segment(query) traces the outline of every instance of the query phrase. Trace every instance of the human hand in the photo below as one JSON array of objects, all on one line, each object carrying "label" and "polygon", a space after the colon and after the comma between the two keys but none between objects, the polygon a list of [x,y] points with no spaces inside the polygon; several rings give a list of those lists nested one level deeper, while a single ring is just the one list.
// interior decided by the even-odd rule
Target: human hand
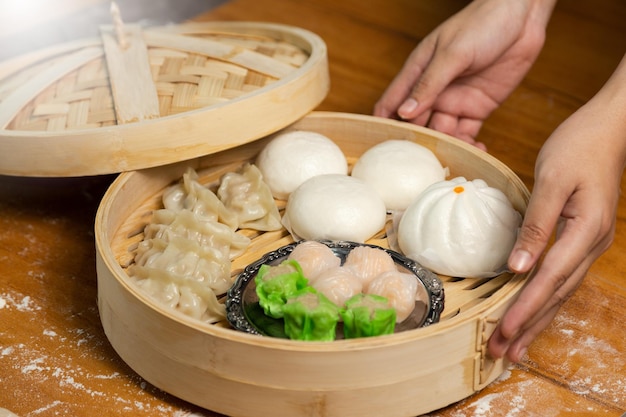
[{"label": "human hand", "polygon": [[484,119],[506,98],[522,79],[536,58],[543,45],[546,26],[556,0],[525,1],[476,0],[431,32],[413,51],[396,77],[376,104],[373,114],[383,117],[396,117],[438,130],[485,149],[484,144],[474,141]]},{"label": "human hand", "polygon": [[536,165],[535,184],[519,236],[509,259],[509,267],[517,273],[527,272],[537,263],[555,228],[556,238],[534,275],[515,301],[505,313],[488,344],[490,354],[497,358],[505,356],[514,363],[521,360],[529,344],[547,327],[563,304],[577,289],[593,262],[611,245],[614,234],[616,213],[620,190],[620,182],[626,159],[626,57],[622,61],[621,68],[600,93],[563,123],[548,139],[540,152]]}]

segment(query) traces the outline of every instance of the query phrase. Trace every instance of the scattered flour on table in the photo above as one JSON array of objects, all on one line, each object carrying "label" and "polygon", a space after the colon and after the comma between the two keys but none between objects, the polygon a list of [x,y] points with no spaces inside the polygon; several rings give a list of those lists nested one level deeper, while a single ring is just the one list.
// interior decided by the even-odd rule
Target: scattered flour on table
[{"label": "scattered flour on table", "polygon": [[[541,417],[557,417],[565,413],[573,414],[580,413],[602,415],[601,410],[593,406],[592,398],[597,398],[612,402],[617,409],[625,408],[626,390],[626,355],[611,343],[611,339],[605,340],[596,337],[589,327],[589,320],[580,320],[562,311],[554,320],[552,331],[556,331],[561,337],[561,342],[549,353],[557,359],[553,364],[556,373],[563,375],[568,382],[568,387],[572,392],[582,397],[573,404],[564,404],[558,396],[545,390],[545,386],[520,374],[514,383],[509,381],[516,366],[509,367],[490,385],[488,394],[472,396],[461,401],[445,411],[453,417],[521,417],[527,415],[530,403],[535,409],[537,400],[546,405],[542,410]],[[441,415],[434,411],[428,416],[435,417]],[[571,357],[569,361],[557,360],[565,357]]]},{"label": "scattered flour on table", "polygon": [[[607,340],[600,339],[593,335],[588,326],[588,321],[575,319],[565,311],[556,316],[553,325],[563,337],[561,343],[555,347],[554,357],[575,357],[574,363],[581,364],[577,369],[571,369],[568,361],[554,363],[559,364],[559,372],[567,376],[569,390],[577,394],[582,395],[599,396],[614,403],[618,407],[626,407],[626,355]],[[593,366],[585,366],[588,362],[593,362]]]},{"label": "scattered flour on table", "polygon": [[[30,322],[41,323],[40,333],[18,338],[0,326],[0,368],[10,373],[0,372],[0,386],[4,385],[11,372],[21,374],[25,380],[31,381],[30,392],[14,392],[14,396],[28,395],[30,410],[20,413],[20,417],[35,417],[45,415],[72,415],[72,410],[89,406],[89,400],[85,398],[93,398],[99,404],[122,405],[122,411],[134,415],[144,415],[152,417],[199,417],[203,415],[190,412],[179,405],[163,403],[165,394],[134,374],[128,375],[115,371],[98,373],[84,368],[81,364],[84,358],[89,362],[99,361],[108,362],[112,359],[104,356],[101,347],[104,342],[89,330],[81,328],[54,328],[46,323],[45,317],[41,317],[42,308],[33,297],[22,294],[5,292],[0,294],[0,309],[10,309],[18,311],[28,317]],[[46,403],[37,402],[39,387],[45,387],[45,391],[54,390],[59,396]],[[87,313],[91,316],[97,313],[93,309],[85,312],[68,311],[67,322],[72,323],[72,318]],[[64,348],[56,351],[49,350],[50,339]],[[109,386],[113,380],[116,388],[113,393],[101,385],[106,382]]]},{"label": "scattered flour on table", "polygon": [[[512,373],[516,368],[513,364],[489,385],[491,393],[483,395],[471,396],[446,409],[445,416],[458,417],[521,417],[530,415],[528,408],[532,405],[533,410],[537,408],[537,401],[541,401],[542,409],[541,417],[558,417],[564,414],[571,415],[582,412],[602,415],[601,410],[585,404],[590,404],[582,399],[574,404],[569,404],[562,403],[558,395],[551,396],[550,392],[545,390],[545,386],[522,374],[517,376],[519,380],[513,383],[510,380]],[[599,393],[604,389],[600,384],[594,383],[590,378],[583,382],[590,392],[595,392]],[[437,410],[422,417],[439,417],[443,416]],[[620,386],[623,386],[623,382],[619,381]]]},{"label": "scattered flour on table", "polygon": [[22,312],[32,312],[41,310],[41,306],[36,305],[29,295],[25,295],[17,296],[6,293],[0,295],[0,309],[5,308],[14,308]]}]

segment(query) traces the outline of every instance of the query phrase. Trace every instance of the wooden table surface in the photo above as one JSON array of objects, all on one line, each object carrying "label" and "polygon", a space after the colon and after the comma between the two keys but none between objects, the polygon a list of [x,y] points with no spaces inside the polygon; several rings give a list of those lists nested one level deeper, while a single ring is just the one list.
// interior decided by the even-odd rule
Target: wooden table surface
[{"label": "wooden table surface", "polygon": [[[216,416],[155,389],[125,365],[110,346],[102,330],[96,304],[96,280],[93,223],[99,201],[114,176],[92,178],[42,179],[0,177],[0,405],[22,416],[92,416],[97,415]],[[620,197],[614,246],[594,264],[578,293],[566,303],[549,328],[535,341],[522,363],[510,367],[498,380],[473,396],[429,415],[445,417],[481,416],[620,416],[626,409],[626,256],[626,197]],[[493,155],[508,165],[532,188],[534,160],[542,143],[555,127],[585,101],[603,84],[626,50],[626,3],[621,0],[564,0],[559,3],[548,28],[548,41],[535,66],[512,96],[488,120],[479,136]],[[440,22],[465,5],[465,1],[371,0],[232,0],[196,19],[201,20],[245,20],[272,21],[296,25],[317,32],[328,44],[332,89],[319,109],[370,114],[374,104],[416,43]]]}]

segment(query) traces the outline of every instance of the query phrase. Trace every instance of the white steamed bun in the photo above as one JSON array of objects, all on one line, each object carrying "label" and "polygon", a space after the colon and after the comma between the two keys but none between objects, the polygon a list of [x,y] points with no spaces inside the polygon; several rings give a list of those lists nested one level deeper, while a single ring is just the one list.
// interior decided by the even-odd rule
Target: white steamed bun
[{"label": "white steamed bun", "polygon": [[386,211],[384,203],[372,187],[360,180],[347,175],[333,174],[326,174],[310,178],[297,188],[290,196],[287,203],[282,221],[284,225],[296,239],[317,240],[323,239],[336,240],[346,240],[363,243],[383,228],[386,221]]},{"label": "white steamed bun", "polygon": [[398,246],[404,254],[437,273],[450,276],[467,277],[485,277],[492,276],[506,264],[508,256],[516,239],[518,229],[521,223],[521,216],[514,208],[504,193],[497,189],[488,186],[485,181],[478,179],[469,182],[461,176],[451,180],[438,182],[428,187],[404,212],[398,226]]},{"label": "white steamed bun", "polygon": [[372,185],[381,196],[385,203],[388,210],[403,210],[428,186],[433,183],[444,180],[448,173],[431,150],[410,140],[393,139],[382,142],[370,148],[361,156],[353,167],[351,175],[361,179]]},{"label": "white steamed bun", "polygon": [[276,135],[263,149],[256,159],[255,164],[261,172],[274,197],[278,199],[286,200],[291,192],[306,180],[314,176],[324,174],[348,174],[348,165],[345,156],[339,147],[329,138],[319,133],[308,131],[292,131]]}]

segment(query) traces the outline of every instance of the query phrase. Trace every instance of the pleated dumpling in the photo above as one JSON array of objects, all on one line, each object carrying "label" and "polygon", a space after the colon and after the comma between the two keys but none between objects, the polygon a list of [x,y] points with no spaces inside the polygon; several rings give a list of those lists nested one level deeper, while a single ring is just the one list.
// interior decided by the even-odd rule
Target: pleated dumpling
[{"label": "pleated dumpling", "polygon": [[319,274],[328,269],[340,266],[342,260],[326,245],[317,241],[304,241],[296,246],[287,258],[295,260],[299,263],[306,278],[314,281]]},{"label": "pleated dumpling", "polygon": [[362,292],[362,285],[361,281],[354,271],[348,268],[338,266],[326,270],[316,277],[311,284],[316,290],[322,293],[331,301],[339,307],[343,307],[346,301],[355,295]]},{"label": "pleated dumpling", "polygon": [[198,174],[190,167],[183,176],[182,181],[176,184],[171,186],[164,191],[162,199],[164,208],[176,211],[186,209],[191,211],[200,218],[219,222],[227,225],[234,231],[237,227],[237,215],[225,207],[216,194],[201,184],[198,180]]},{"label": "pleated dumpling", "polygon": [[226,255],[226,257],[232,259],[242,254],[250,243],[250,239],[244,235],[236,232],[226,225],[215,221],[200,218],[188,210],[181,210],[177,212],[166,209],[162,209],[153,211],[153,221],[144,228],[144,240],[156,238],[169,241],[175,238],[184,238],[195,242],[202,247],[212,247],[218,249]]},{"label": "pleated dumpling", "polygon": [[344,263],[344,267],[352,269],[361,280],[364,289],[366,289],[373,279],[384,272],[396,270],[396,266],[394,261],[388,253],[381,249],[367,246],[359,246],[351,250]]},{"label": "pleated dumpling", "polygon": [[217,193],[218,198],[223,202],[226,208],[237,215],[238,227],[264,231],[270,231],[279,230],[282,226],[279,211],[269,188],[265,182],[259,169],[254,165],[247,163],[238,172],[230,172],[222,176]]},{"label": "pleated dumpling", "polygon": [[370,283],[367,289],[367,293],[381,296],[386,298],[390,304],[396,311],[396,322],[399,323],[405,320],[411,314],[415,307],[418,285],[417,278],[413,274],[396,271],[388,271],[381,274],[374,278]]}]

